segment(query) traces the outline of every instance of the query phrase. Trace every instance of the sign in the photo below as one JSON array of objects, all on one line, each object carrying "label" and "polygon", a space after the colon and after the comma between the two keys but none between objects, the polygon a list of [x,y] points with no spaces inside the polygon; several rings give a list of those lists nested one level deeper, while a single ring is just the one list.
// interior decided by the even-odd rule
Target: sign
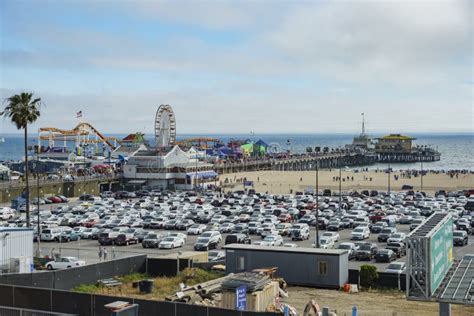
[{"label": "sign", "polygon": [[241,286],[236,289],[236,309],[242,311],[244,311],[246,308],[246,288],[245,286]]},{"label": "sign", "polygon": [[433,295],[447,273],[453,262],[453,221],[451,216],[441,227],[439,230],[434,233],[430,241],[430,275],[431,295]]}]

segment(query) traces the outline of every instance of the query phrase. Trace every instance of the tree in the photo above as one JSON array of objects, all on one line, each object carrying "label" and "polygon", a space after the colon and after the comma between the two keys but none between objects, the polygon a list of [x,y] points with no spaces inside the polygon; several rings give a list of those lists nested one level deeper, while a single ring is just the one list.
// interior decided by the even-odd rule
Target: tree
[{"label": "tree", "polygon": [[360,285],[363,287],[367,288],[374,287],[375,283],[378,278],[378,274],[377,269],[375,266],[366,264],[360,267]]},{"label": "tree", "polygon": [[0,116],[10,119],[12,123],[16,126],[18,130],[24,129],[24,144],[25,166],[24,170],[25,184],[26,216],[27,226],[30,227],[29,191],[29,183],[28,148],[27,144],[28,124],[32,124],[39,118],[40,114],[41,99],[37,98],[33,99],[33,93],[23,92],[21,93],[10,97],[5,100],[6,105],[2,113],[0,111]]}]

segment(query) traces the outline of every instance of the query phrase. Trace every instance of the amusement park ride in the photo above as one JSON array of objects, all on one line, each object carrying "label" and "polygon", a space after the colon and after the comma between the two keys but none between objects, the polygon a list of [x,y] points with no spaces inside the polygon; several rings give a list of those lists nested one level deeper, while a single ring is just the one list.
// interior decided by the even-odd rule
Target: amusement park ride
[{"label": "amusement park ride", "polygon": [[56,128],[54,127],[43,127],[38,129],[38,147],[43,149],[41,141],[47,141],[49,150],[57,148],[63,149],[65,151],[72,146],[68,145],[73,143],[75,149],[92,145],[96,147],[97,152],[100,144],[104,150],[108,148],[111,152],[119,146],[120,142],[116,137],[106,137],[90,124],[86,122],[80,122],[77,126],[70,130]]}]

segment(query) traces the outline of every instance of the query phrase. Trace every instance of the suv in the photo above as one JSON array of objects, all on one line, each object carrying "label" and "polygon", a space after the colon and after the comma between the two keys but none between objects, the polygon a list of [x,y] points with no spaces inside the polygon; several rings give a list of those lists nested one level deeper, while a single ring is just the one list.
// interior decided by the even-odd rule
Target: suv
[{"label": "suv", "polygon": [[310,235],[309,226],[305,224],[297,224],[292,227],[289,234],[290,235],[292,240],[300,240],[309,239]]},{"label": "suv", "polygon": [[113,245],[115,242],[116,237],[113,235],[116,235],[110,232],[104,232],[99,235],[98,240],[99,244],[103,246],[104,245]]},{"label": "suv", "polygon": [[200,236],[202,237],[197,238],[196,242],[194,246],[194,250],[197,251],[207,251],[211,249],[216,249],[219,243],[218,239],[217,239],[214,237],[206,237]]},{"label": "suv", "polygon": [[365,243],[360,245],[358,249],[356,251],[356,259],[359,260],[368,260],[370,261],[377,253],[378,249],[376,245],[372,243]]},{"label": "suv", "polygon": [[406,249],[404,243],[400,242],[389,242],[391,243],[387,243],[386,249],[389,249],[395,252],[398,258],[402,258],[401,257],[406,255]]},{"label": "suv", "polygon": [[138,243],[138,239],[132,234],[119,234],[115,239],[115,244],[118,245],[124,245],[128,246],[130,244],[136,244]]},{"label": "suv", "polygon": [[251,240],[247,235],[243,234],[229,234],[225,239],[225,245],[230,244],[236,243],[241,244],[251,244]]},{"label": "suv", "polygon": [[393,234],[397,232],[396,228],[392,227],[388,227],[383,229],[382,230],[378,236],[377,238],[378,242],[387,242],[387,241]]},{"label": "suv", "polygon": [[455,230],[453,233],[453,244],[463,246],[468,244],[468,235],[466,231],[460,230]]}]

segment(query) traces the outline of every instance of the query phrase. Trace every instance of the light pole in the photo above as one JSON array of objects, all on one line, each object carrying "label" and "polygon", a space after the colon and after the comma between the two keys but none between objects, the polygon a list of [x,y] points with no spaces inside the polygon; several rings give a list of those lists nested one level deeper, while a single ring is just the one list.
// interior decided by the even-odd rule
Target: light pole
[{"label": "light pole", "polygon": [[316,172],[316,193],[316,226],[315,224],[316,232],[316,248],[318,248],[320,247],[319,236],[319,161],[317,161],[315,166]]},{"label": "light pole", "polygon": [[391,190],[391,170],[390,161],[388,164],[388,194],[390,194]]},{"label": "light pole", "polygon": [[40,239],[40,197],[39,195],[40,191],[39,186],[40,188],[39,173],[39,147],[37,147],[36,152],[36,165],[35,165],[37,181],[37,255],[35,255],[39,258],[41,256]]},{"label": "light pole", "polygon": [[342,165],[340,165],[339,168],[339,198],[338,209],[339,213],[341,212],[342,194]]},{"label": "light pole", "polygon": [[422,193],[423,189],[423,161],[421,161],[421,170],[420,174],[421,186],[421,190],[420,190]]}]

